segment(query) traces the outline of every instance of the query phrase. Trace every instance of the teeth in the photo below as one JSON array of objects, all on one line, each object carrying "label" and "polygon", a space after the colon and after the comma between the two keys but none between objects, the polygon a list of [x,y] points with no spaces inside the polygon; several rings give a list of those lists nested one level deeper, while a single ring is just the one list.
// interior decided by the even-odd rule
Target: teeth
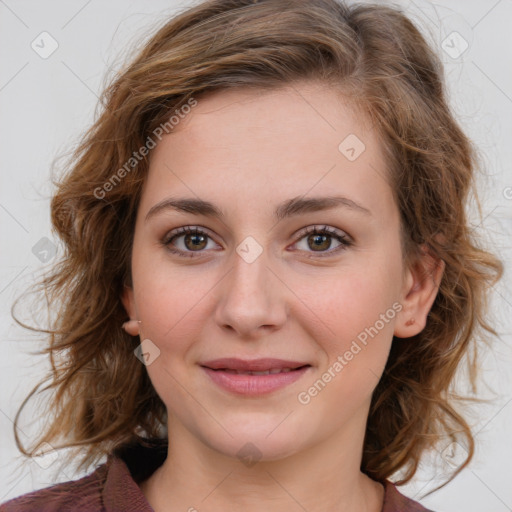
[{"label": "teeth", "polygon": [[226,373],[244,375],[265,375],[281,373],[286,373],[292,371],[292,369],[290,368],[275,368],[270,370],[262,371],[242,371],[230,369],[223,369]]}]

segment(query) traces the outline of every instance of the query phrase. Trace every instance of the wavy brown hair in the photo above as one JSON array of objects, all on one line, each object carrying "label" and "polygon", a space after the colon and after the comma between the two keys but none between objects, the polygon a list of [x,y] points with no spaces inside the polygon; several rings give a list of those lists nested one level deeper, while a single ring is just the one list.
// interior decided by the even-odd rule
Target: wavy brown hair
[{"label": "wavy brown hair", "polygon": [[[386,152],[390,180],[401,217],[404,262],[411,262],[422,245],[446,263],[444,273],[424,330],[411,339],[394,339],[387,365],[373,396],[368,420],[361,470],[379,482],[401,469],[404,484],[414,475],[422,454],[441,440],[458,439],[469,452],[458,473],[473,456],[474,442],[468,423],[456,409],[452,384],[457,370],[467,355],[475,368],[479,334],[484,339],[497,334],[487,319],[488,289],[502,276],[502,262],[482,247],[468,221],[466,210],[470,197],[475,197],[474,174],[478,160],[472,144],[461,130],[447,104],[441,62],[415,26],[400,10],[380,5],[348,5],[335,0],[295,1],[210,0],[185,9],[162,26],[127,65],[111,80],[101,96],[101,112],[72,155],[51,202],[52,227],[63,242],[64,253],[35,290],[44,293],[57,314],[48,329],[37,329],[47,334],[49,342],[41,352],[50,356],[51,372],[29,394],[16,414],[14,434],[21,453],[32,456],[43,441],[55,447],[73,447],[84,469],[103,456],[142,440],[165,439],[166,409],[149,380],[146,369],[133,354],[140,340],[127,334],[120,326],[128,318],[120,299],[124,284],[130,283],[130,258],[136,212],[149,163],[150,153],[106,191],[105,185],[168,117],[192,99],[199,100],[209,93],[235,87],[269,90],[309,80],[335,87],[372,121]],[[36,391],[49,380],[48,425],[31,449],[23,448],[17,430],[21,411]]]}]

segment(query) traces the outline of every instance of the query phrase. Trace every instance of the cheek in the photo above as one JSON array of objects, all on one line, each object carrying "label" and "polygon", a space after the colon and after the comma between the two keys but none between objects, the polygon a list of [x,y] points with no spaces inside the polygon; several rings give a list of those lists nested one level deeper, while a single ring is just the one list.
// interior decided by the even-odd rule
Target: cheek
[{"label": "cheek", "polygon": [[333,392],[332,399],[337,400],[344,396],[344,403],[361,400],[369,395],[377,384],[386,363],[391,345],[396,317],[401,307],[397,300],[397,288],[398,278],[401,268],[395,257],[384,255],[380,258],[373,258],[365,264],[353,265],[344,269],[334,278],[330,275],[296,284],[297,295],[304,301],[300,311],[296,310],[294,317],[300,319],[302,329],[307,330],[310,337],[315,341],[321,352],[321,371],[331,373],[323,379],[331,391],[326,393],[325,399]]},{"label": "cheek", "polygon": [[140,318],[143,322],[142,329],[143,336],[150,339],[158,340],[159,344],[171,345],[177,350],[200,325],[194,319],[210,289],[214,286],[216,275],[204,265],[182,265],[171,259],[170,255],[153,241],[146,239],[145,235],[135,235],[132,268],[136,302]]},{"label": "cheek", "polygon": [[144,337],[155,340],[163,352],[181,352],[186,349],[188,340],[198,339],[198,335],[202,327],[200,318],[207,299],[207,295],[212,286],[207,278],[198,278],[178,269],[171,274],[160,273],[155,266],[153,270],[136,289],[136,300],[139,306],[140,317],[143,321],[142,332]]},{"label": "cheek", "polygon": [[335,277],[331,275],[317,278],[301,285],[296,284],[295,290],[309,311],[309,316],[317,317],[317,323],[321,324],[323,337],[332,337],[335,343],[340,340],[354,337],[366,328],[372,325],[388,312],[386,326],[389,326],[396,315],[392,307],[396,296],[391,279],[373,270],[351,268]]},{"label": "cheek", "polygon": [[201,400],[202,392],[194,387],[194,383],[190,381],[190,370],[193,363],[193,349],[197,340],[204,338],[205,321],[210,317],[205,310],[208,291],[213,285],[206,279],[192,278],[192,271],[186,272],[181,269],[175,269],[171,274],[168,269],[160,269],[154,264],[152,270],[136,288],[136,300],[139,306],[139,315],[142,320],[141,333],[141,340],[148,338],[158,347],[159,355],[151,365],[147,366],[147,371],[154,388],[168,408],[183,418],[189,417],[190,422],[197,407],[195,400]]},{"label": "cheek", "polygon": [[[326,280],[325,285],[329,292],[323,293],[313,293],[312,288],[309,296],[304,302],[309,307],[302,310],[303,319],[302,328],[307,329],[321,351],[319,371],[311,381],[305,382],[298,397],[299,404],[308,405],[311,415],[332,418],[332,429],[336,428],[354,414],[364,404],[369,404],[373,392],[379,381],[387,361],[393,335],[394,322],[397,314],[397,303],[393,301],[386,282],[366,272],[358,273],[354,271],[333,285],[332,279]],[[313,325],[320,325],[320,329],[312,329]]]}]

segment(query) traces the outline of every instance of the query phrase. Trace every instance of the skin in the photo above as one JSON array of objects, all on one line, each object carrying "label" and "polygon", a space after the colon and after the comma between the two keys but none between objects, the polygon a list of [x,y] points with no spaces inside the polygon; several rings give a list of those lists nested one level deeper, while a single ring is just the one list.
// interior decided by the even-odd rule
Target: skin
[{"label": "skin", "polygon": [[[423,330],[444,268],[427,254],[408,267],[403,266],[399,230],[399,214],[387,177],[381,141],[366,121],[340,93],[322,84],[306,82],[268,92],[229,89],[206,97],[154,148],[137,215],[132,256],[132,287],[125,287],[122,301],[131,320],[128,331],[155,344],[161,353],[146,369],[168,412],[169,450],[166,462],[139,486],[156,512],[193,510],[224,511],[238,508],[247,511],[381,511],[384,488],[360,472],[362,449],[371,396],[385,366],[393,336],[407,338]],[[216,386],[200,367],[199,362],[229,356],[250,359],[272,357],[303,361],[313,365],[305,376],[292,384],[263,397],[236,396]],[[365,329],[398,302],[402,308],[307,405],[299,403],[297,394],[310,388]],[[279,203],[296,196],[316,197],[340,194],[370,209],[371,215],[342,207],[292,216],[276,222],[271,213]],[[144,220],[150,208],[170,196],[199,198],[210,201],[226,212],[223,220],[168,209]],[[200,226],[209,236],[197,250],[184,234],[173,241],[174,246],[194,255],[189,258],[170,253],[161,240],[180,226]],[[334,253],[341,244],[333,236],[319,249],[300,230],[309,226],[326,226],[350,237],[352,245]],[[356,134],[366,149],[352,162],[337,148],[348,134]],[[263,252],[250,264],[235,250],[250,235]],[[258,448],[258,462],[248,467],[236,454],[249,441]]]}]

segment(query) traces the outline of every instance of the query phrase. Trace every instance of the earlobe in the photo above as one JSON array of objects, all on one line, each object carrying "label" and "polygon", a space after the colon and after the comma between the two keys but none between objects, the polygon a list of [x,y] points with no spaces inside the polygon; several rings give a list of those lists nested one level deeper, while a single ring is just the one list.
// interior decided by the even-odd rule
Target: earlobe
[{"label": "earlobe", "polygon": [[407,277],[404,283],[404,289],[403,296],[401,301],[403,308],[400,312],[395,325],[394,335],[399,338],[407,338],[418,334],[424,329],[427,321],[427,317],[433,304],[438,292],[445,266],[444,262],[422,246],[423,251],[421,255],[407,271]]},{"label": "earlobe", "polygon": [[124,323],[123,322],[122,327],[126,332],[132,336],[138,336],[140,333],[140,327],[141,321],[139,320],[130,320]]}]

